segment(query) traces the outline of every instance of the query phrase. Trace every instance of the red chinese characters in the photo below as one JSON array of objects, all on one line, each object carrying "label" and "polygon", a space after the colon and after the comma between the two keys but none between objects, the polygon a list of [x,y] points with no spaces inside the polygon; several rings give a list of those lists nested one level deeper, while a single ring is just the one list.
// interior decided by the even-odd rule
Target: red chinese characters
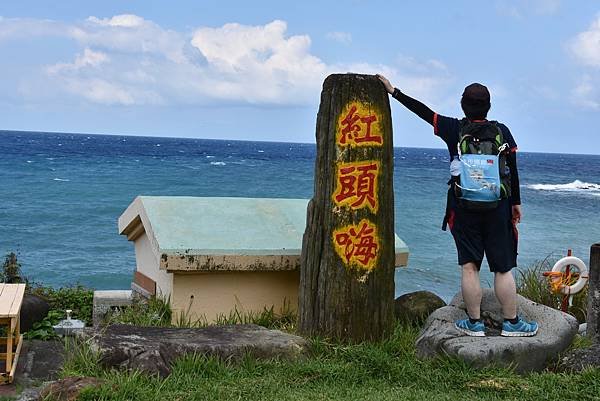
[{"label": "red chinese characters", "polygon": [[336,204],[342,206],[349,206],[354,209],[358,209],[367,206],[374,212],[378,210],[377,191],[377,187],[379,171],[379,163],[375,161],[368,162],[342,164],[338,166],[337,177],[337,186],[333,196]]},{"label": "red chinese characters", "polygon": [[356,104],[352,104],[347,113],[342,115],[339,123],[340,127],[339,131],[338,144],[343,146],[348,145],[382,145],[382,137],[379,133],[379,130],[375,123],[378,119],[376,114],[371,114],[363,107]]},{"label": "red chinese characters", "polygon": [[377,257],[379,245],[378,237],[376,231],[376,227],[364,218],[357,226],[351,225],[334,232],[335,240],[335,247],[337,252],[348,265],[354,264],[363,269],[370,270],[374,267]]}]

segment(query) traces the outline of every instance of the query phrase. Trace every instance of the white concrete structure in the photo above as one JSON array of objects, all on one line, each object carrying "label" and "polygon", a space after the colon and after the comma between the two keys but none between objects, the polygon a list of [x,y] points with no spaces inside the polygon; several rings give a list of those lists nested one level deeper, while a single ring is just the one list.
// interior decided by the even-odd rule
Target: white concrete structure
[{"label": "white concrete structure", "polygon": [[[228,315],[235,310],[242,312],[261,312],[272,307],[276,313],[286,309],[297,310],[300,258],[308,200],[292,199],[207,198],[191,197],[151,197],[141,196],[136,198],[119,218],[119,232],[135,243],[136,269],[132,289],[147,295],[159,295],[169,299],[176,319],[183,315],[187,319],[204,319],[210,323],[220,315]],[[409,248],[396,236],[396,266],[406,266]]]}]

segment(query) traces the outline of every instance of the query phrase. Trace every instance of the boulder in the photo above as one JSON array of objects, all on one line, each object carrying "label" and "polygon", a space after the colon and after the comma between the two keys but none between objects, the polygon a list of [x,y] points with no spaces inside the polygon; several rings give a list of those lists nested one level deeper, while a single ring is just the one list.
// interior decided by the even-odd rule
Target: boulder
[{"label": "boulder", "polygon": [[417,291],[410,293],[404,294],[395,299],[394,308],[395,316],[398,321],[413,323],[422,323],[433,311],[447,305],[440,297],[433,293],[428,291]]},{"label": "boulder", "polygon": [[416,342],[417,354],[420,358],[428,358],[440,355],[449,355],[457,357],[476,367],[483,367],[492,365],[513,366],[518,373],[543,370],[548,362],[557,359],[559,353],[565,350],[571,343],[578,330],[578,322],[573,316],[534,302],[518,295],[517,303],[519,314],[528,321],[533,320],[539,323],[538,335],[531,337],[499,337],[499,330],[503,319],[500,306],[492,289],[483,289],[482,316],[489,328],[485,337],[471,337],[463,334],[454,328],[454,321],[467,317],[461,294],[457,294],[449,305],[437,310],[429,316]]},{"label": "boulder", "polygon": [[16,370],[15,381],[20,386],[27,387],[40,382],[55,380],[59,377],[60,371],[63,367],[65,356],[65,351],[63,342],[59,340],[41,341],[43,340],[24,340]]},{"label": "boulder", "polygon": [[75,401],[83,390],[87,388],[101,386],[104,382],[104,380],[92,377],[68,377],[52,383],[42,390],[40,394],[40,399],[45,399],[49,398],[58,401]]},{"label": "boulder", "polygon": [[170,372],[174,360],[186,354],[199,354],[218,357],[224,360],[236,360],[248,354],[254,357],[267,359],[276,358],[292,359],[307,353],[308,343],[303,338],[276,330],[269,330],[259,325],[239,325],[211,326],[203,328],[178,328],[142,327],[127,325],[112,325],[91,337],[94,347],[100,352],[102,364],[106,367],[116,367],[139,370],[152,374],[158,374],[165,378]]},{"label": "boulder", "polygon": [[21,332],[26,332],[32,329],[34,323],[42,321],[47,315],[50,309],[48,302],[37,296],[29,294],[26,294],[23,299],[20,315],[20,326]]}]

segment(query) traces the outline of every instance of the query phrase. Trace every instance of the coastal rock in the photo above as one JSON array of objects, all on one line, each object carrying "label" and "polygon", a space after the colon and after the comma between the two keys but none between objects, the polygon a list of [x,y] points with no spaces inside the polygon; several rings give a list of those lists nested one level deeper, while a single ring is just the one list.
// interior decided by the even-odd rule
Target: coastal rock
[{"label": "coastal rock", "polygon": [[105,366],[140,370],[152,374],[158,374],[164,378],[170,373],[173,361],[186,354],[200,354],[219,357],[224,360],[239,359],[245,355],[266,359],[275,358],[293,359],[305,354],[309,345],[303,338],[276,330],[269,330],[259,325],[239,325],[211,326],[197,329],[183,328],[142,327],[127,325],[111,325],[91,338],[101,355],[101,363]]},{"label": "coastal rock", "polygon": [[58,340],[43,341],[41,340],[24,340],[16,370],[15,379],[17,384],[24,387],[28,387],[40,382],[55,380],[59,377],[59,373],[63,366],[65,357],[65,351],[63,342]]},{"label": "coastal rock", "polygon": [[20,315],[20,326],[21,332],[26,332],[32,329],[34,323],[42,321],[47,315],[50,309],[48,302],[37,296],[29,294],[26,294],[23,299]]},{"label": "coastal rock", "polygon": [[73,401],[77,399],[82,390],[92,387],[97,387],[103,384],[105,382],[101,379],[90,377],[68,377],[49,384],[40,394],[40,399],[45,399],[49,398],[58,401]]},{"label": "coastal rock", "polygon": [[410,293],[404,294],[395,299],[394,308],[395,316],[398,321],[413,323],[422,323],[433,311],[447,305],[440,297],[433,293],[428,291],[417,291]]},{"label": "coastal rock", "polygon": [[501,327],[502,317],[500,305],[491,289],[483,289],[482,312],[489,328],[486,337],[468,337],[454,328],[455,321],[466,317],[465,307],[460,293],[456,295],[449,305],[437,310],[430,315],[416,342],[417,354],[420,358],[428,358],[443,355],[455,356],[476,367],[482,367],[491,365],[514,366],[516,371],[520,373],[543,370],[548,362],[557,358],[558,354],[566,349],[571,343],[578,330],[577,320],[569,314],[538,304],[519,295],[517,302],[519,313],[524,319],[538,321],[539,327],[537,335],[532,337],[500,337],[498,328]]}]

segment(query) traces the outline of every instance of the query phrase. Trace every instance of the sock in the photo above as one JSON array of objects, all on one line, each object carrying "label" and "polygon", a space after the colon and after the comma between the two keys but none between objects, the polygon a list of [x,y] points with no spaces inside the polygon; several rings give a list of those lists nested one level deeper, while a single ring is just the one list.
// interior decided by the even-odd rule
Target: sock
[{"label": "sock", "polygon": [[472,325],[473,324],[480,322],[481,319],[480,318],[478,319],[474,319],[470,317],[469,316],[469,321]]},{"label": "sock", "polygon": [[516,318],[509,319],[505,318],[504,320],[510,322],[512,324],[516,324],[519,320],[518,316],[514,317]]}]

